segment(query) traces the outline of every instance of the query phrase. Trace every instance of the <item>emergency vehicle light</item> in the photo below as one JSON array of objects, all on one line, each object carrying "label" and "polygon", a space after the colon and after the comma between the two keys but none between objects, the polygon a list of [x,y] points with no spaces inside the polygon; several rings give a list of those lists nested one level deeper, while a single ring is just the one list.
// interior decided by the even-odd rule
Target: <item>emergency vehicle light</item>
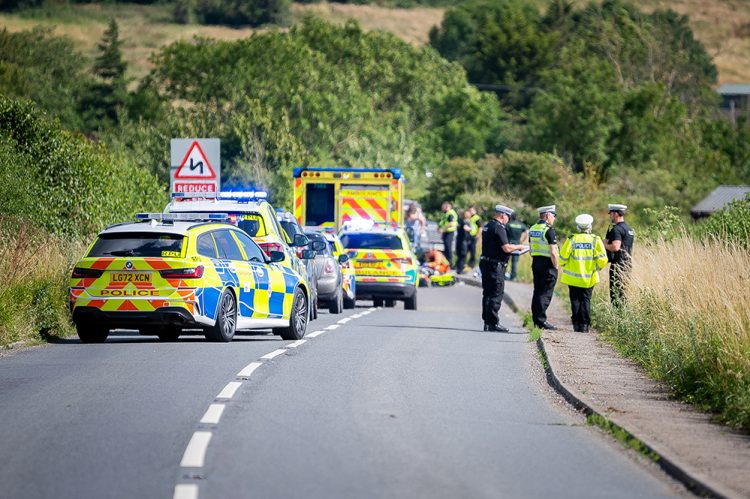
[{"label": "emergency vehicle light", "polygon": [[229,219],[229,214],[225,213],[190,213],[186,212],[184,213],[140,213],[136,214],[136,220],[143,221],[152,220],[162,222],[187,221],[225,221]]},{"label": "emergency vehicle light", "polygon": [[244,200],[248,200],[267,199],[268,195],[267,191],[236,191],[224,192],[222,191],[219,196],[221,199]]}]

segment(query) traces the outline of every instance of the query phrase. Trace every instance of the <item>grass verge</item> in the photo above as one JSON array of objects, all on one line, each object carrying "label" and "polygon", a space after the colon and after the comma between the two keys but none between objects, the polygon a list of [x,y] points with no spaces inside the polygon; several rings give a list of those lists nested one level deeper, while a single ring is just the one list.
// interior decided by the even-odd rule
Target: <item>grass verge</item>
[{"label": "grass verge", "polygon": [[658,462],[660,458],[658,454],[649,449],[643,442],[606,418],[596,413],[589,414],[586,420],[588,425],[596,426],[611,435],[624,446],[635,451],[654,462]]},{"label": "grass verge", "polygon": [[30,345],[54,338],[68,336],[74,332],[69,317],[67,298],[68,276],[73,262],[83,251],[83,244],[62,241],[28,224],[0,218],[0,347],[6,348],[11,344],[22,341]]}]

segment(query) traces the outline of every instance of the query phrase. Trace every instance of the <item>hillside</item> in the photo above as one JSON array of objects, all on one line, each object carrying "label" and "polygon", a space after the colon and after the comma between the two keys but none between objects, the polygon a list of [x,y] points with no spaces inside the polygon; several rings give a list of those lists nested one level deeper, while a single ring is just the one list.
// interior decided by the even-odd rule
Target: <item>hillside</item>
[{"label": "hillside", "polygon": [[[150,54],[159,47],[174,41],[200,36],[231,40],[248,36],[253,29],[235,29],[217,26],[179,25],[171,22],[169,7],[164,5],[114,4],[105,3],[80,5],[73,7],[59,7],[18,15],[0,15],[0,25],[12,31],[24,30],[39,25],[54,28],[55,32],[71,37],[83,52],[94,56],[96,43],[101,36],[109,19],[113,16],[118,21],[131,76],[137,79],[146,74],[150,67],[148,60]],[[689,16],[697,37],[705,44],[719,70],[719,83],[750,82],[750,2],[743,0],[635,0],[646,11],[669,8]],[[427,42],[429,29],[441,21],[444,10],[436,8],[393,9],[368,5],[336,4],[321,3],[317,4],[294,4],[293,19],[298,20],[309,13],[340,24],[348,19],[355,19],[366,29],[381,29],[392,32],[410,43],[419,45]],[[547,0],[532,0],[543,7]],[[578,4],[587,3],[579,0]]]}]

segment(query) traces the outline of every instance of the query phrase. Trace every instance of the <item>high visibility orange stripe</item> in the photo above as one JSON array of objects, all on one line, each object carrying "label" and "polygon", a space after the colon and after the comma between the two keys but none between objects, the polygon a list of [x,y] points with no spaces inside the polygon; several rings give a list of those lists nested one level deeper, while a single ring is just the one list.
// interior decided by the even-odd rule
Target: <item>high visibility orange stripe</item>
[{"label": "high visibility orange stripe", "polygon": [[172,268],[171,264],[161,259],[154,259],[144,258],[145,262],[152,268],[156,270],[161,270],[168,269]]},{"label": "high visibility orange stripe", "polygon": [[301,196],[297,196],[295,200],[295,208],[300,208],[302,203],[302,198]]},{"label": "high visibility orange stripe", "polygon": [[136,311],[139,309],[129,300],[124,300],[122,304],[118,307],[118,311]]},{"label": "high visibility orange stripe", "polygon": [[378,201],[374,199],[368,199],[369,203],[376,212],[380,219],[385,220],[386,220],[386,211],[384,207],[378,203]]},{"label": "high visibility orange stripe", "polygon": [[345,204],[348,204],[360,217],[365,218],[369,218],[368,214],[355,200],[351,199],[345,199]]},{"label": "high visibility orange stripe", "polygon": [[101,259],[97,259],[92,265],[91,268],[99,270],[106,270],[110,264],[114,261],[114,258],[99,258]]}]

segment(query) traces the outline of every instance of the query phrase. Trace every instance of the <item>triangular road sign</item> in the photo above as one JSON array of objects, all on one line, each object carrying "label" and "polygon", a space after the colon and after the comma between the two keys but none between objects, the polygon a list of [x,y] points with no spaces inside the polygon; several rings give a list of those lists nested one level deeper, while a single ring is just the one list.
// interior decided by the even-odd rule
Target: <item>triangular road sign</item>
[{"label": "triangular road sign", "polygon": [[198,141],[194,141],[191,145],[174,176],[175,179],[196,179],[211,180],[217,178],[215,171],[207,159],[205,154]]}]

